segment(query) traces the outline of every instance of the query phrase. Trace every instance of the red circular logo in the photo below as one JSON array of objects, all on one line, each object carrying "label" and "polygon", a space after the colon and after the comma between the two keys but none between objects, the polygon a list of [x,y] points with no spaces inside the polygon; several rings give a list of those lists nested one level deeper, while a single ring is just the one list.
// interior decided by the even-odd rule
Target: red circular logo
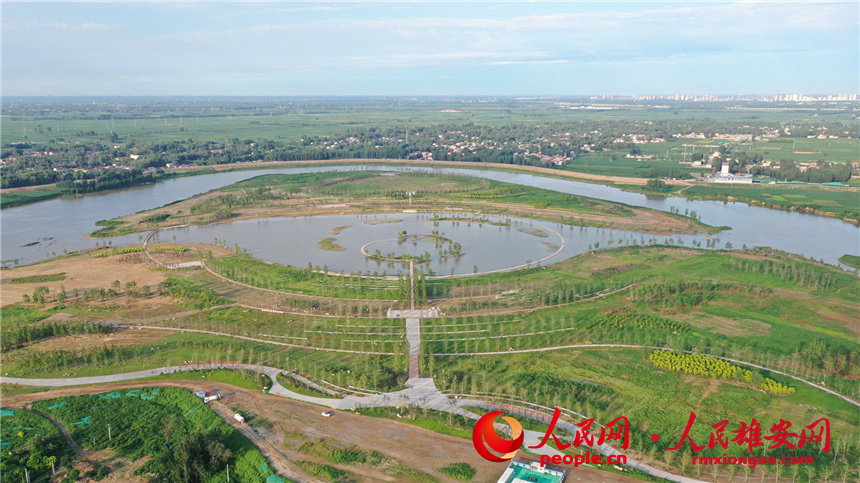
[{"label": "red circular logo", "polygon": [[[495,431],[494,424],[496,417],[504,413],[501,411],[494,411],[483,416],[477,421],[473,430],[473,444],[476,450],[481,456],[489,461],[496,462],[501,462],[512,459],[515,454],[522,444],[524,439],[522,427],[518,421],[511,417],[505,416],[501,418],[506,421],[511,428],[513,440],[502,439]],[[502,455],[497,455],[489,451],[490,449]]]}]

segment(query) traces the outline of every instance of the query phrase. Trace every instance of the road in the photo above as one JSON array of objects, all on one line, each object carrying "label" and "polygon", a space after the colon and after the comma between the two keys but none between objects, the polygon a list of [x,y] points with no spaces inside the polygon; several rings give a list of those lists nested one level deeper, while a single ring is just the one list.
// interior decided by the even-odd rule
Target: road
[{"label": "road", "polygon": [[155,329],[173,331],[199,333],[240,339],[255,342],[282,346],[286,347],[320,351],[348,353],[379,355],[393,355],[393,353],[364,351],[342,349],[314,347],[305,345],[293,344],[282,342],[256,338],[220,332],[197,329],[170,327],[141,325],[132,325],[114,324],[118,327],[129,328]]},{"label": "road", "polygon": [[860,407],[860,402],[842,394],[815,383],[778,370],[753,363],[707,353],[663,347],[640,345],[618,344],[583,344],[579,345],[572,345],[503,351],[491,352],[469,353],[435,353],[434,356],[468,356],[513,354],[520,353],[553,351],[556,350],[581,348],[626,348],[643,349],[662,350],[707,356],[738,364],[760,369],[790,378],[840,398],[856,406]]},{"label": "road", "polygon": [[[320,398],[299,394],[285,388],[277,382],[277,375],[283,371],[274,367],[243,364],[204,364],[181,365],[117,375],[62,379],[28,379],[1,377],[0,382],[26,385],[49,386],[68,386],[84,384],[97,384],[101,382],[112,382],[181,371],[219,368],[224,367],[262,372],[270,377],[273,383],[269,393],[300,401],[340,410],[375,407],[399,407],[414,406],[457,414],[476,420],[479,416],[462,407],[487,403],[471,399],[451,399],[437,389],[432,378],[414,378],[407,381],[407,389],[395,392],[368,396],[348,396],[342,399]],[[628,465],[662,478],[681,483],[690,483],[694,481],[680,476],[672,475],[639,461],[631,463],[629,459]],[[604,454],[621,454],[610,446],[594,448]],[[548,454],[560,454],[547,447]]]}]

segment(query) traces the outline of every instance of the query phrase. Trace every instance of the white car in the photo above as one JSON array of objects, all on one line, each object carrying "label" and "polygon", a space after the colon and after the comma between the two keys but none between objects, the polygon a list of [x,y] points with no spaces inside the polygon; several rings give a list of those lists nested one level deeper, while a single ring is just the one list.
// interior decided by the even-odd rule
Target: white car
[{"label": "white car", "polygon": [[333,412],[331,411],[325,411],[320,414],[324,417],[331,417],[333,414]]}]

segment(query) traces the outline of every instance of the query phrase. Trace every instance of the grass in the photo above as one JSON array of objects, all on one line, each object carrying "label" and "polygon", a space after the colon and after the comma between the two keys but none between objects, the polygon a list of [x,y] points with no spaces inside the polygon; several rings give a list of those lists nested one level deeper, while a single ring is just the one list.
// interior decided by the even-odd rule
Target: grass
[{"label": "grass", "polygon": [[[357,445],[349,445],[332,438],[324,437],[312,439],[305,434],[294,432],[286,432],[284,436],[284,446],[290,449],[314,458],[342,466],[371,468],[394,478],[399,481],[425,482],[429,483],[439,481],[434,476],[409,466],[400,460],[374,450],[368,451]],[[317,474],[330,475],[332,471],[320,472],[319,468],[310,468],[310,472],[317,472]],[[347,471],[340,468],[335,468],[339,471]]]},{"label": "grass", "polygon": [[315,463],[310,461],[299,460],[294,462],[300,469],[310,475],[325,481],[337,482],[342,481],[352,481],[355,479],[355,475],[351,472],[328,465]]},{"label": "grass", "polygon": [[49,481],[52,467],[49,459],[52,459],[57,467],[70,465],[74,454],[56,427],[47,419],[31,412],[19,409],[9,410],[4,408],[0,421],[0,439],[3,445],[0,454],[0,463],[3,469],[3,479],[9,481],[23,481],[28,478],[32,481]]},{"label": "grass", "polygon": [[51,389],[46,387],[20,385],[16,384],[2,383],[0,386],[0,397],[7,397],[22,394],[28,394],[42,392]]},{"label": "grass", "polygon": [[9,283],[14,284],[45,283],[50,282],[61,281],[65,280],[66,276],[66,272],[59,272],[48,274],[27,276],[27,277],[14,278],[9,281]]},{"label": "grass", "polygon": [[96,238],[104,238],[125,235],[135,233],[141,230],[141,228],[136,226],[130,225],[123,221],[113,220],[101,220],[94,223],[98,226],[104,227],[94,231],[89,236]]},{"label": "grass", "polygon": [[343,231],[347,229],[352,227],[352,225],[347,225],[343,226],[338,226],[331,229],[330,232],[333,235],[337,235]]},{"label": "grass", "polygon": [[[635,215],[632,208],[622,204],[537,188],[458,175],[447,175],[419,173],[399,174],[357,171],[353,172],[309,173],[294,175],[277,174],[263,175],[221,188],[220,194],[192,204],[189,211],[194,218],[190,220],[178,206],[157,208],[143,214],[144,219],[169,217],[200,224],[210,223],[224,213],[258,215],[258,211],[246,211],[262,206],[274,211],[283,210],[285,214],[296,214],[296,207],[290,200],[303,199],[329,205],[335,202],[362,201],[362,211],[374,212],[412,208],[421,211],[432,211],[440,206],[457,206],[465,210],[507,214],[582,226],[625,227],[626,219]],[[104,236],[115,233],[141,230],[140,223],[133,223],[132,219],[121,218],[104,222],[113,224],[95,232],[91,236]],[[685,218],[691,225],[686,231],[696,232],[716,230],[690,218]],[[333,240],[322,240],[321,249],[334,249]],[[367,224],[392,223],[396,220],[370,220]],[[602,219],[581,218],[576,215],[602,215]],[[636,209],[649,211],[646,207]]]},{"label": "grass", "polygon": [[[460,388],[474,385],[478,392],[487,390],[551,407],[558,406],[577,411],[604,423],[620,415],[627,416],[631,425],[631,447],[644,454],[652,447],[660,454],[667,443],[674,444],[679,438],[691,411],[697,414],[697,422],[690,435],[697,444],[707,443],[712,424],[722,420],[730,420],[729,429],[734,430],[740,421],[748,422],[753,415],[760,422],[763,432],[781,419],[790,421],[797,427],[808,424],[825,414],[830,420],[832,434],[838,439],[857,432],[856,407],[840,399],[804,385],[790,396],[776,396],[729,381],[715,381],[703,376],[685,375],[654,368],[647,360],[649,350],[615,349],[594,349],[473,357],[446,358],[438,364],[440,373],[456,377],[440,377],[435,380],[442,391],[460,392]],[[599,381],[610,393],[577,399],[575,392],[557,389],[555,385],[538,382],[524,386],[511,377],[516,372],[544,371],[562,379],[569,378],[585,381]],[[720,456],[724,451],[733,456],[748,452],[732,444],[727,451],[719,448]],[[664,435],[659,445],[651,441],[650,434]]]},{"label": "grass", "polygon": [[190,371],[167,374],[141,379],[139,380],[147,381],[203,379],[207,382],[212,383],[222,383],[250,390],[258,390],[261,388],[254,374],[248,373],[244,371],[220,370],[212,370]]},{"label": "grass", "polygon": [[363,318],[345,317],[341,318],[305,316],[292,314],[280,314],[238,307],[226,307],[191,316],[181,323],[183,327],[203,329],[249,336],[261,339],[294,344],[303,347],[360,350],[375,352],[395,353],[399,350],[405,353],[405,344],[402,340],[405,329],[401,321],[384,318]]},{"label": "grass", "polygon": [[[317,381],[324,380],[342,387],[351,386],[382,391],[400,390],[406,378],[405,348],[398,356],[385,356],[342,353],[303,349],[291,349],[276,345],[244,341],[227,337],[193,333],[174,333],[153,343],[116,348],[109,346],[89,347],[45,353],[32,351],[27,346],[3,353],[4,372],[11,376],[40,378],[63,377],[81,377],[122,373],[183,364],[187,361],[200,362],[226,361],[268,365],[306,374]],[[225,373],[218,376],[222,382],[253,388],[248,381],[241,381],[241,376]],[[241,322],[241,327],[250,327],[254,323],[253,319]],[[192,321],[183,325],[191,328],[202,327]],[[225,325],[218,327],[229,333],[231,329]],[[169,375],[169,377],[185,378],[189,375]]]},{"label": "grass", "polygon": [[341,298],[397,300],[403,297],[396,281],[390,281],[357,277],[332,276],[305,269],[267,263],[248,256],[230,256],[206,260],[207,267],[227,278],[251,285],[272,290],[302,294]]},{"label": "grass", "polygon": [[332,237],[326,238],[317,242],[317,247],[323,250],[335,252],[345,251],[345,249],[336,243],[336,239]]},{"label": "grass", "polygon": [[23,303],[14,303],[0,307],[0,315],[4,328],[24,326],[33,324],[51,316],[62,310],[62,307],[45,308]]},{"label": "grass", "polygon": [[690,198],[713,199],[726,200],[730,198],[749,203],[762,205],[774,208],[798,210],[808,209],[834,216],[860,220],[860,196],[855,188],[837,188],[809,186],[759,185],[735,186],[709,185],[697,185],[684,190],[683,194]]},{"label": "grass", "polygon": [[36,202],[43,201],[63,196],[64,190],[52,186],[48,187],[39,188],[27,191],[11,192],[4,192],[0,198],[0,209],[10,208]]},{"label": "grass", "polygon": [[[207,479],[226,479],[225,464],[230,464],[231,479],[238,481],[261,481],[271,474],[260,451],[246,438],[217,415],[199,398],[186,389],[169,388],[145,388],[113,392],[98,395],[72,396],[34,402],[33,407],[54,417],[69,429],[73,438],[86,449],[96,450],[110,448],[133,461],[146,456],[152,457],[138,470],[142,473],[152,472],[159,475],[171,474],[177,464],[186,464],[182,454],[173,454],[174,448],[183,446],[179,442],[186,438],[203,437],[207,443],[218,440],[229,452],[226,459],[219,464],[214,461],[206,461]],[[111,429],[109,438],[107,424]]]},{"label": "grass", "polygon": [[854,268],[860,268],[860,256],[845,254],[839,258],[839,261],[844,264]]},{"label": "grass", "polygon": [[358,413],[367,416],[390,419],[439,433],[466,439],[471,439],[474,422],[462,416],[435,410],[423,410],[416,408],[381,408],[359,408],[354,411]]},{"label": "grass", "polygon": [[[680,104],[670,109],[656,109],[649,106],[615,102],[612,109],[572,110],[543,102],[512,102],[505,98],[494,102],[462,102],[458,100],[422,100],[418,102],[403,102],[399,100],[372,100],[357,105],[354,101],[303,103],[301,107],[288,98],[279,105],[249,105],[242,99],[233,104],[219,100],[201,107],[197,102],[180,104],[183,116],[176,116],[177,105],[157,106],[144,112],[132,109],[129,118],[116,118],[109,112],[103,113],[111,118],[109,132],[97,109],[89,109],[85,116],[68,116],[52,112],[41,115],[7,117],[3,122],[0,136],[8,142],[26,141],[40,143],[50,142],[62,138],[71,142],[101,140],[106,133],[116,132],[121,142],[132,139],[153,142],[189,139],[223,142],[228,137],[295,142],[306,136],[336,135],[364,128],[415,128],[433,125],[473,123],[491,126],[562,122],[644,120],[669,122],[708,119],[717,125],[755,122],[818,121],[816,109],[788,108],[781,112],[751,112],[743,110],[727,110],[722,105]],[[846,154],[832,155],[834,159],[849,158],[856,145],[850,140],[824,140],[797,138],[796,151],[837,150]],[[668,143],[655,143],[654,152],[664,154]],[[671,158],[680,158],[682,150],[672,145]],[[849,118],[846,113],[835,113],[828,116],[837,120]],[[710,145],[713,140],[692,140]],[[219,106],[217,112],[211,108],[212,104]],[[650,145],[642,145],[643,150],[650,149]]]},{"label": "grass", "polygon": [[459,481],[471,481],[471,480],[477,472],[477,470],[467,463],[452,463],[445,467],[439,469],[440,472]]},{"label": "grass", "polygon": [[335,399],[339,399],[342,397],[332,395],[315,389],[287,375],[278,374],[277,379],[280,384],[285,388],[296,393],[308,396]]}]

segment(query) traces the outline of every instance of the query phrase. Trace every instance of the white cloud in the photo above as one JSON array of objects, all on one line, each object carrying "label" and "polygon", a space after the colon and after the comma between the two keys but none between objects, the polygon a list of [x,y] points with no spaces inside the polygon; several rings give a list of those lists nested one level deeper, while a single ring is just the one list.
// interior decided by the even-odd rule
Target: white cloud
[{"label": "white cloud", "polygon": [[36,21],[24,22],[13,22],[3,22],[3,30],[8,31],[29,31],[33,32],[56,31],[76,31],[83,32],[120,30],[128,28],[127,26],[118,24],[109,24],[89,22],[78,24],[71,24],[63,22],[40,22]]}]

